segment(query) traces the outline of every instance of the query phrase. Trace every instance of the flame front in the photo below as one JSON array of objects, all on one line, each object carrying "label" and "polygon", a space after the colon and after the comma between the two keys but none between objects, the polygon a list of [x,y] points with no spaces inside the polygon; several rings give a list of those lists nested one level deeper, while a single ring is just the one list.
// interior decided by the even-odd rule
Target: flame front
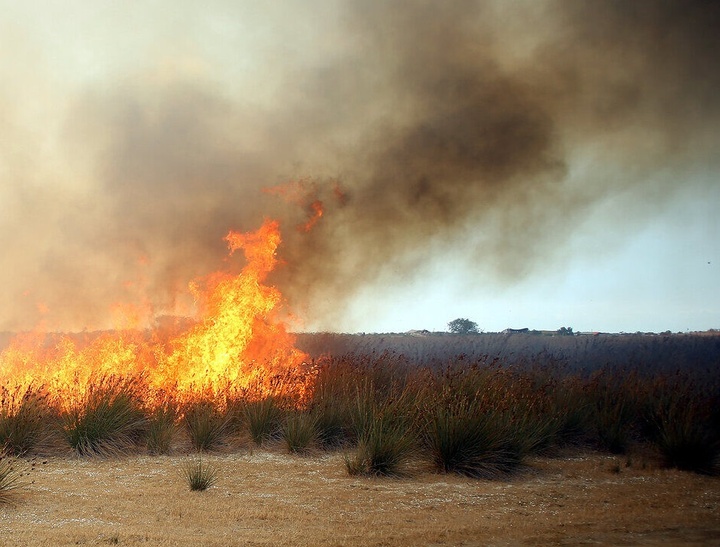
[{"label": "flame front", "polygon": [[[199,318],[183,332],[168,333],[158,327],[150,331],[124,330],[101,334],[88,341],[79,341],[78,337],[31,333],[17,336],[0,355],[0,378],[3,386],[24,389],[31,385],[45,389],[64,406],[72,404],[97,379],[106,376],[142,377],[147,384],[149,404],[169,395],[182,402],[226,392],[229,388],[235,392],[264,386],[268,389],[269,382],[299,368],[306,359],[306,355],[294,347],[295,340],[279,316],[282,298],[278,289],[264,283],[277,263],[276,251],[281,241],[279,226],[276,221],[266,221],[258,231],[245,234],[230,232],[225,238],[231,254],[242,249],[247,263],[239,274],[218,271],[191,283],[190,288],[199,308]],[[290,388],[302,392],[306,387],[300,382]]]}]

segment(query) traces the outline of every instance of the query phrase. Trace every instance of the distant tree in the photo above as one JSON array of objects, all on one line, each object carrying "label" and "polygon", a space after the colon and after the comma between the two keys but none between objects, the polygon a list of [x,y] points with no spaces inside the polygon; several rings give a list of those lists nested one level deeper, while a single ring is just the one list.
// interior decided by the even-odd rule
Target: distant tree
[{"label": "distant tree", "polygon": [[465,318],[459,318],[449,322],[448,324],[449,332],[457,334],[464,334],[477,333],[479,332],[478,328],[477,323]]},{"label": "distant tree", "polygon": [[570,336],[574,335],[574,333],[572,327],[562,327],[555,332],[560,335],[565,335]]}]

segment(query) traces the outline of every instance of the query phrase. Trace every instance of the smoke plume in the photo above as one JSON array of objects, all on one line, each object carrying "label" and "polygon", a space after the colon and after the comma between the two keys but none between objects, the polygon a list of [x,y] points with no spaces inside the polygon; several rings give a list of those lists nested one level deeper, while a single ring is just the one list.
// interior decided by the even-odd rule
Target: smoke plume
[{"label": "smoke plume", "polygon": [[[295,309],[307,311],[313,321],[341,312],[357,291],[374,283],[407,283],[445,248],[460,252],[470,273],[481,269],[502,284],[524,278],[549,261],[562,259],[563,242],[596,204],[623,191],[643,196],[641,204],[628,203],[628,217],[647,218],[657,206],[695,183],[691,174],[717,165],[720,7],[712,1],[551,1],[519,3],[476,1],[377,3],[354,1],[315,4],[316,16],[305,15],[313,35],[289,61],[271,55],[252,85],[267,92],[229,86],[209,63],[165,70],[160,62],[124,69],[79,88],[69,85],[44,108],[25,98],[30,84],[46,89],[55,72],[38,82],[22,63],[0,66],[0,77],[21,82],[0,95],[0,127],[12,144],[0,152],[3,270],[0,276],[0,329],[30,328],[44,317],[61,328],[95,328],[104,323],[109,303],[140,299],[154,313],[180,313],[177,296],[190,280],[220,267],[226,253],[221,240],[228,230],[253,230],[266,217],[279,218],[283,229],[282,266],[272,277]],[[29,63],[39,52],[26,43],[21,53]],[[270,190],[292,184],[292,196]]]}]

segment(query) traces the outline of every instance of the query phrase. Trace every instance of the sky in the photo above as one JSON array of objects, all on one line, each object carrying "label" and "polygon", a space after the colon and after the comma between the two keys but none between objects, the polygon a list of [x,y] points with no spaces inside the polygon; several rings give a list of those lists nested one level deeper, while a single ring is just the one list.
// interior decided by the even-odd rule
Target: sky
[{"label": "sky", "polygon": [[[230,230],[253,231],[267,218],[278,219],[282,228],[281,265],[269,280],[283,292],[297,330],[398,333],[412,329],[444,330],[455,317],[469,318],[485,331],[520,328],[621,332],[720,329],[720,154],[720,67],[718,63],[720,6],[706,1],[535,0],[374,2],[355,0],[322,0],[273,2],[140,0],[130,3],[38,0],[27,4],[0,0],[0,332],[35,328],[74,330],[110,328],[116,302],[141,303],[151,317],[187,313],[187,282],[226,266],[223,236]],[[299,229],[312,220],[317,202],[324,210],[309,232]]]}]

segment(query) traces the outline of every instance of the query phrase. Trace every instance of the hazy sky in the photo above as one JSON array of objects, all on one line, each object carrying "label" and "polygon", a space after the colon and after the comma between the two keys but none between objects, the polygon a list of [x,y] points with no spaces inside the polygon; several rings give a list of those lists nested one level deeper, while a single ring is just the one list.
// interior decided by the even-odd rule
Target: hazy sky
[{"label": "hazy sky", "polygon": [[[46,327],[69,330],[110,326],[115,302],[143,303],[156,315],[182,313],[187,282],[226,265],[222,237],[230,230],[253,231],[266,218],[279,218],[285,239],[279,253],[284,265],[272,277],[307,330],[362,331],[444,330],[449,320],[466,316],[488,331],[509,327],[617,331],[678,331],[720,328],[720,153],[720,36],[720,4],[702,1],[598,0],[397,2],[325,0],[262,3],[246,1],[37,1],[25,3],[0,0],[0,331]],[[314,202],[323,202],[324,215],[309,233],[298,230],[312,215]],[[295,183],[294,202],[263,190],[285,183]]]}]

